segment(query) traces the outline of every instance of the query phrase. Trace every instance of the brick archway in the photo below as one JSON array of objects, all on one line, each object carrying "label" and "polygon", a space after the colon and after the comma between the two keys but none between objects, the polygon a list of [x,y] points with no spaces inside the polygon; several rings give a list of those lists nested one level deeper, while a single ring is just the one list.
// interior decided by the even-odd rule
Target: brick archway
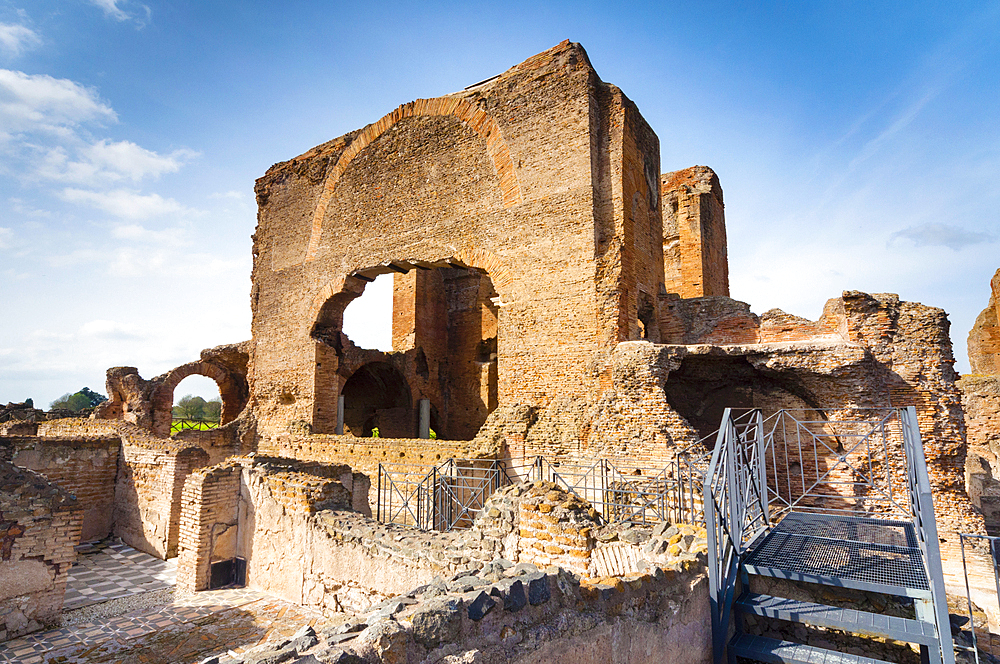
[{"label": "brick archway", "polygon": [[390,274],[411,269],[431,269],[445,267],[471,268],[482,272],[489,277],[502,303],[507,304],[513,302],[513,288],[514,280],[510,271],[497,255],[485,249],[471,245],[460,247],[453,247],[451,256],[441,259],[422,260],[412,258],[387,261],[380,265],[353,271],[345,277],[340,288],[336,288],[331,282],[323,286],[313,299],[308,319],[314,333],[324,314],[324,308],[336,295],[342,298],[337,304],[340,314],[348,304],[364,290],[364,285],[382,274]]},{"label": "brick archway", "polygon": [[221,424],[224,425],[234,420],[242,412],[248,401],[249,389],[245,377],[212,362],[196,361],[177,367],[166,374],[151,396],[152,414],[152,430],[155,435],[162,437],[169,437],[173,417],[172,413],[174,392],[177,385],[185,378],[192,375],[202,375],[214,380],[218,386],[222,402]]},{"label": "brick archway", "polygon": [[328,172],[315,208],[310,239],[305,257],[306,262],[315,259],[322,231],[322,225],[329,202],[340,179],[356,156],[394,125],[403,119],[424,116],[453,116],[485,140],[488,153],[493,163],[500,181],[501,192],[504,208],[510,208],[523,202],[523,197],[508,145],[496,120],[480,107],[460,98],[441,98],[419,99],[402,105],[376,122],[367,126],[358,133],[340,156],[336,164]]}]

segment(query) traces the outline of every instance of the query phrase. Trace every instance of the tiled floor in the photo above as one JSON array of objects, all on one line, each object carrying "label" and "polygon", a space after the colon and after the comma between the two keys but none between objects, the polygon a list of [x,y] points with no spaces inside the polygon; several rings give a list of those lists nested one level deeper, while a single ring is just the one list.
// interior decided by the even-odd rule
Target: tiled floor
[{"label": "tiled floor", "polygon": [[[303,624],[318,624],[320,616],[255,590],[235,588],[175,596],[172,604],[99,621],[73,624],[59,629],[36,633],[0,644],[0,664],[41,664],[50,662],[62,664],[173,664],[179,662],[197,662],[209,655],[256,644],[276,634],[290,635]],[[79,547],[77,563],[71,570],[64,602],[67,610],[139,593],[173,587],[176,579],[176,559],[163,561],[111,540],[83,544]]]},{"label": "tiled floor", "polygon": [[64,610],[77,609],[88,605],[139,593],[172,587],[175,583],[177,562],[176,558],[164,561],[112,540],[106,540],[99,542],[90,542],[77,547],[77,562],[70,571],[64,602]]},{"label": "tiled floor", "polygon": [[289,636],[304,624],[316,625],[322,620],[319,615],[257,591],[246,589],[223,589],[178,597],[172,605],[118,617],[103,622],[79,623],[64,628],[38,633],[0,644],[0,663],[37,664],[52,662],[71,664],[121,664],[128,663],[169,664],[200,661],[206,656],[253,645],[278,635]]}]

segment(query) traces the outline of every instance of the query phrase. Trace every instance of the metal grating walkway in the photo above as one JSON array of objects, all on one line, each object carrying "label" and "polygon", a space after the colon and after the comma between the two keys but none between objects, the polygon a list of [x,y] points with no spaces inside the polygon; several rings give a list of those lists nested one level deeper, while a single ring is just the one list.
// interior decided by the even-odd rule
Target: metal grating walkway
[{"label": "metal grating walkway", "polygon": [[748,553],[744,563],[750,573],[903,596],[925,598],[930,596],[930,588],[912,523],[870,518],[808,513],[792,513],[787,516]]}]

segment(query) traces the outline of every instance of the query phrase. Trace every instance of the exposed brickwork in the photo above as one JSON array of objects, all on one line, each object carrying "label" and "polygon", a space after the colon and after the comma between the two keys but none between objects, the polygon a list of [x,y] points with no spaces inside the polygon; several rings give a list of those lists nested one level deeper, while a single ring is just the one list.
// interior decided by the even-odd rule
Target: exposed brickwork
[{"label": "exposed brickwork", "polygon": [[21,469],[5,461],[0,461],[0,642],[34,631],[57,622],[62,606],[69,570],[75,559],[74,547],[80,540],[83,513],[76,501],[70,494],[33,471]]},{"label": "exposed brickwork", "polygon": [[[438,393],[427,394],[450,438],[469,438],[493,405],[519,398],[541,404],[563,393],[585,395],[599,384],[590,354],[629,338],[658,338],[657,297],[662,285],[662,243],[659,220],[658,141],[633,105],[619,90],[600,81],[579,45],[565,43],[484,84],[445,98],[418,102],[365,129],[320,146],[301,157],[274,167],[256,185],[261,218],[255,237],[252,403],[262,438],[280,435],[294,422],[308,422],[316,432],[329,432],[338,391],[351,374],[340,333],[343,310],[367,280],[383,272],[450,267],[485,271],[496,293],[497,377],[492,377],[488,349],[477,357],[479,342],[493,338],[484,317],[477,336],[461,334],[462,344],[449,346],[449,370]],[[510,158],[497,159],[492,137],[501,135]],[[424,348],[425,372],[435,375],[435,357]],[[539,118],[559,116],[559,131]],[[391,220],[393,234],[376,233]],[[520,199],[510,198],[516,178]],[[455,402],[472,394],[478,403]]]},{"label": "exposed brickwork", "polygon": [[592,536],[593,528],[599,524],[598,514],[591,505],[553,484],[547,486],[537,482],[520,498],[519,543],[520,560],[534,563],[541,567],[556,565],[586,575],[594,543]]},{"label": "exposed brickwork", "polygon": [[991,375],[1000,375],[1000,321],[1000,274],[999,268],[990,282],[991,291],[989,301],[986,307],[979,315],[968,335],[968,351],[972,374]]},{"label": "exposed brickwork", "polygon": [[211,563],[218,560],[232,559],[236,554],[236,540],[241,474],[242,468],[238,465],[222,465],[198,470],[190,474],[185,481],[181,502],[177,587],[189,591],[205,590],[209,588],[211,576]]},{"label": "exposed brickwork", "polygon": [[111,533],[120,438],[104,434],[98,437],[74,438],[27,436],[0,437],[0,457],[20,467],[36,471],[74,496],[82,513],[82,540],[102,539]]},{"label": "exposed brickwork", "polygon": [[122,426],[121,462],[116,484],[116,498],[114,514],[114,534],[136,549],[165,559],[176,555],[179,538],[181,499],[185,479],[194,470],[208,464],[209,456],[201,447],[184,445],[172,441],[156,438],[137,428]]},{"label": "exposed brickwork", "polygon": [[723,195],[719,179],[712,169],[704,166],[694,167],[661,175],[660,184],[663,200],[663,246],[666,292],[679,294],[683,298],[729,295],[728,264]]},{"label": "exposed brickwork", "polygon": [[174,388],[184,378],[197,374],[212,378],[218,385],[223,405],[221,419],[223,425],[234,421],[244,409],[248,400],[247,365],[251,343],[245,342],[220,346],[202,351],[200,360],[183,365],[149,380],[142,379],[135,367],[115,367],[107,370],[106,387],[110,398],[95,409],[94,417],[99,420],[122,420],[153,432],[160,437],[169,437],[171,426]]}]

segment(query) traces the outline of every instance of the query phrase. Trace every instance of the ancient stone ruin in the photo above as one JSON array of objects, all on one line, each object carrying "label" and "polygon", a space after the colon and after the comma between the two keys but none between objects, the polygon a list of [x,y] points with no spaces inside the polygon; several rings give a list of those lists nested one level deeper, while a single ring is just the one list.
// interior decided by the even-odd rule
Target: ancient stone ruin
[{"label": "ancient stone ruin", "polygon": [[[178,588],[201,592],[224,577],[322,611],[359,616],[353,625],[306,640],[289,657],[320,647],[328,661],[647,661],[703,662],[711,658],[704,528],[678,523],[616,525],[564,486],[516,474],[451,532],[428,532],[380,519],[383,465],[409,463],[429,469],[455,458],[484,474],[498,463],[511,470],[537,458],[558,466],[606,460],[627,477],[654,478],[683,454],[708,454],[726,408],[848,413],[854,408],[916,408],[941,533],[978,532],[1000,519],[996,442],[1000,364],[996,302],[982,314],[969,345],[977,375],[957,383],[946,312],[891,295],[849,291],[829,300],[818,322],[773,309],[760,315],[730,297],[723,192],[718,176],[704,165],[661,175],[660,139],[622,91],[600,79],[581,45],[565,42],[487,80],[450,95],[406,103],[373,123],[271,167],[257,182],[258,224],[253,239],[252,340],[202,351],[201,358],[147,381],[131,366],[107,370],[108,399],[87,419],[21,420],[0,430],[4,495],[0,513],[0,639],[51,624],[74,543],[114,535],[142,552],[179,559]],[[344,309],[379,275],[393,275],[392,351],[362,349],[343,332]],[[223,401],[222,427],[169,436],[175,386],[192,373],[215,379]],[[966,488],[966,419],[975,454]]]}]

